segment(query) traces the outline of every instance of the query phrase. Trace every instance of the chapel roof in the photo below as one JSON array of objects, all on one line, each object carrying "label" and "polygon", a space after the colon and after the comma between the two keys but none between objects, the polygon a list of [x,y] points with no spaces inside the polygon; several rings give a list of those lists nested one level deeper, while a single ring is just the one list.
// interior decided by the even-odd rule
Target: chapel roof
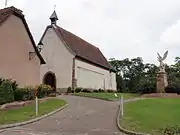
[{"label": "chapel roof", "polygon": [[100,49],[89,43],[81,38],[66,30],[58,26],[54,27],[54,28],[58,36],[63,39],[63,40],[70,49],[75,53],[76,57],[77,57],[88,62],[92,62],[91,63],[104,68],[109,69],[111,68],[110,65],[107,60],[104,56],[100,50]]}]

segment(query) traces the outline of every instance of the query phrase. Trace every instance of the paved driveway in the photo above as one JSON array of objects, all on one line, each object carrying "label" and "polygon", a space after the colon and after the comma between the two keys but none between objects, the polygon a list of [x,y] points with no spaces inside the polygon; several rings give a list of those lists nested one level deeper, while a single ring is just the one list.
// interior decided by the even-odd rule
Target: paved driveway
[{"label": "paved driveway", "polygon": [[60,98],[65,99],[68,103],[69,104],[68,108],[64,109],[64,110],[53,115],[38,122],[21,127],[14,128],[1,133],[0,134],[1,135],[55,135],[120,135],[120,134],[116,125],[117,104],[119,103],[115,102],[109,102],[101,100],[88,98],[79,97],[71,96],[60,96]]}]

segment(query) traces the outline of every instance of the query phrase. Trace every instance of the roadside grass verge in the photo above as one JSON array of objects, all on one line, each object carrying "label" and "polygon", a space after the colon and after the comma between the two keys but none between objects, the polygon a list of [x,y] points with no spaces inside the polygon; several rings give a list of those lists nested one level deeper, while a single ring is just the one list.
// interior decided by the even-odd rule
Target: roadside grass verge
[{"label": "roadside grass verge", "polygon": [[[36,118],[35,107],[35,103],[34,103],[30,105],[28,105],[26,106],[21,108],[10,110],[4,111],[0,111],[0,123],[1,125],[6,124],[10,124],[18,122],[26,121],[31,119]],[[53,111],[67,104],[64,100],[58,99],[51,99],[47,100],[41,103],[39,103],[39,108],[38,117]]]},{"label": "roadside grass verge", "polygon": [[150,133],[154,135],[158,135],[162,134],[162,129],[164,129],[168,127],[169,126],[180,126],[180,115],[179,117],[180,111],[180,99],[176,98],[156,98],[154,99],[146,99],[140,100],[133,102],[125,103],[124,108],[124,116],[121,122],[122,127],[129,130],[139,132]]}]

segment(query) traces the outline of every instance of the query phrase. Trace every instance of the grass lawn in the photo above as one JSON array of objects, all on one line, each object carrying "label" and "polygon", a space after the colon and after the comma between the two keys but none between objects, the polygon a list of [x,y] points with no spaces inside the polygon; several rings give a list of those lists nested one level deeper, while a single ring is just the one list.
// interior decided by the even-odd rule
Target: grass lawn
[{"label": "grass lawn", "polygon": [[141,100],[134,102],[127,103],[123,106],[125,107],[124,110],[125,110],[124,114],[125,114],[123,119],[121,123],[123,127],[124,127],[133,131],[144,132],[148,133],[152,133],[154,135],[160,135],[162,134],[160,130],[160,129],[164,129],[168,126],[180,126],[180,99],[143,99],[145,100]]},{"label": "grass lawn", "polygon": [[137,94],[123,93],[117,93],[116,92],[117,96],[116,98],[114,94],[116,93],[85,93],[81,92],[79,93],[74,93],[74,95],[80,96],[84,96],[96,98],[108,100],[117,100],[121,98],[121,95],[123,95],[124,99],[128,99],[131,98],[139,96]]},{"label": "grass lawn", "polygon": [[[32,105],[25,106],[25,107],[12,110],[5,111],[1,111],[0,114],[0,124],[7,124],[19,122],[29,120],[36,117],[35,114],[35,104],[30,104]],[[50,99],[48,100],[43,102],[39,104],[39,113],[38,115],[40,116],[55,110],[65,105],[67,103],[63,100],[59,99]]]}]

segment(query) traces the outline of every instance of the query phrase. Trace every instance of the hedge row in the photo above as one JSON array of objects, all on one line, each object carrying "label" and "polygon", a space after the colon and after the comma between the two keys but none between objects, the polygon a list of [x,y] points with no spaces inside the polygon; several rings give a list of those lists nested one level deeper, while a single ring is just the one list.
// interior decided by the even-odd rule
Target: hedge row
[{"label": "hedge row", "polygon": [[94,92],[95,93],[104,93],[102,92],[114,93],[118,91],[113,90],[106,90],[106,91],[102,89],[95,90],[95,89],[79,88],[77,88],[74,90],[70,87],[68,87],[67,92],[68,93],[75,93],[73,92],[77,93],[81,92],[90,93]]},{"label": "hedge row", "polygon": [[3,81],[0,86],[0,105],[6,103],[14,101],[14,92],[11,85],[8,81]]},{"label": "hedge row", "polygon": [[35,93],[37,90],[37,94],[38,98],[42,98],[53,95],[55,93],[51,87],[47,85],[44,85],[42,84],[34,88],[32,87],[18,88],[18,86],[15,81],[14,81],[7,79],[6,80],[0,79],[0,105],[3,104],[15,101],[22,101],[31,100],[35,99]]},{"label": "hedge row", "polygon": [[[36,89],[31,87],[27,87],[25,88],[20,88],[16,89],[14,93],[15,101],[22,101],[31,100],[35,99],[35,91]],[[46,85],[41,85],[37,87],[37,94],[38,98],[42,98],[52,95],[50,94],[54,94],[54,92],[52,88],[50,86]]]},{"label": "hedge row", "polygon": [[180,94],[180,88],[176,87],[174,87],[168,86],[165,90],[166,93],[175,93]]}]

